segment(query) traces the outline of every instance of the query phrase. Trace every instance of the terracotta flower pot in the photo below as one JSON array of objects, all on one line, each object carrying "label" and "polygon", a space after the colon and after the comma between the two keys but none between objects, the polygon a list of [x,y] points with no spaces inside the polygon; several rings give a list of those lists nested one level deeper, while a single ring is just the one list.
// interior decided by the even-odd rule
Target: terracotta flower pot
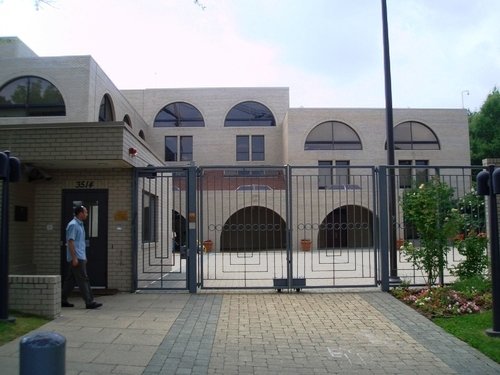
[{"label": "terracotta flower pot", "polygon": [[311,240],[307,239],[302,239],[301,242],[301,250],[304,251],[309,251],[311,250],[312,242]]},{"label": "terracotta flower pot", "polygon": [[209,252],[211,251],[213,247],[213,243],[212,240],[206,240],[204,241],[203,242],[203,247],[205,252]]}]

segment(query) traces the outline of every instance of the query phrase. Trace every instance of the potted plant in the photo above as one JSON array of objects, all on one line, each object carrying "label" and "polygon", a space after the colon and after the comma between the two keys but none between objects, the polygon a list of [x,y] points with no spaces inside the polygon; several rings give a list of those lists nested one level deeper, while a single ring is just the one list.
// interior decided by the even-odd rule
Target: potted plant
[{"label": "potted plant", "polygon": [[213,247],[213,243],[212,240],[208,239],[203,241],[203,249],[205,252],[209,252],[211,251]]},{"label": "potted plant", "polygon": [[404,239],[397,239],[396,242],[396,249],[399,250],[400,250],[403,245],[404,247],[405,241]]},{"label": "potted plant", "polygon": [[312,241],[309,239],[301,239],[301,250],[304,251],[310,251],[311,249]]}]

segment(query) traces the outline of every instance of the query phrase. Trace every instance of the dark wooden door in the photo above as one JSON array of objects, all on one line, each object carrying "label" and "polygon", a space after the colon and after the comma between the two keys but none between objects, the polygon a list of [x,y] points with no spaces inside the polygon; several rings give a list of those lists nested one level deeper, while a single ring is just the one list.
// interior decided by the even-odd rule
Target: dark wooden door
[{"label": "dark wooden door", "polygon": [[66,253],[66,243],[65,234],[66,226],[73,217],[74,208],[81,205],[85,206],[88,210],[88,217],[84,224],[86,235],[87,270],[92,287],[107,287],[108,245],[108,190],[63,190],[62,205],[61,245],[61,274],[64,277],[67,270]]}]

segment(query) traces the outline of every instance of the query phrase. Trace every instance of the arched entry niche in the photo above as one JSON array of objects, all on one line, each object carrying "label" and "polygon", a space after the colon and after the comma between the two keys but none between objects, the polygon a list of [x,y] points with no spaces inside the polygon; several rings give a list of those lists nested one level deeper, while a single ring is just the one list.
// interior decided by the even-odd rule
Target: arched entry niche
[{"label": "arched entry niche", "polygon": [[222,229],[221,238],[221,251],[262,251],[280,249],[286,248],[286,226],[284,221],[277,213],[270,209],[259,206],[250,206],[239,210],[229,217]]},{"label": "arched entry niche", "polygon": [[364,207],[355,205],[345,205],[334,210],[328,214],[320,226],[318,237],[318,249],[344,248],[350,248],[369,247],[373,246],[373,216],[372,212]]}]

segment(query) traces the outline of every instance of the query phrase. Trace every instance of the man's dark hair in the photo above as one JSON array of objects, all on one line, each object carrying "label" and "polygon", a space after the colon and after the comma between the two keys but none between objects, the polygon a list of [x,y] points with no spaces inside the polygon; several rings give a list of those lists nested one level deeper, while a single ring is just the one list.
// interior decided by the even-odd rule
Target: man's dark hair
[{"label": "man's dark hair", "polygon": [[77,215],[85,210],[85,207],[83,206],[78,206],[76,207],[75,207],[74,211],[74,215],[77,216]]}]

